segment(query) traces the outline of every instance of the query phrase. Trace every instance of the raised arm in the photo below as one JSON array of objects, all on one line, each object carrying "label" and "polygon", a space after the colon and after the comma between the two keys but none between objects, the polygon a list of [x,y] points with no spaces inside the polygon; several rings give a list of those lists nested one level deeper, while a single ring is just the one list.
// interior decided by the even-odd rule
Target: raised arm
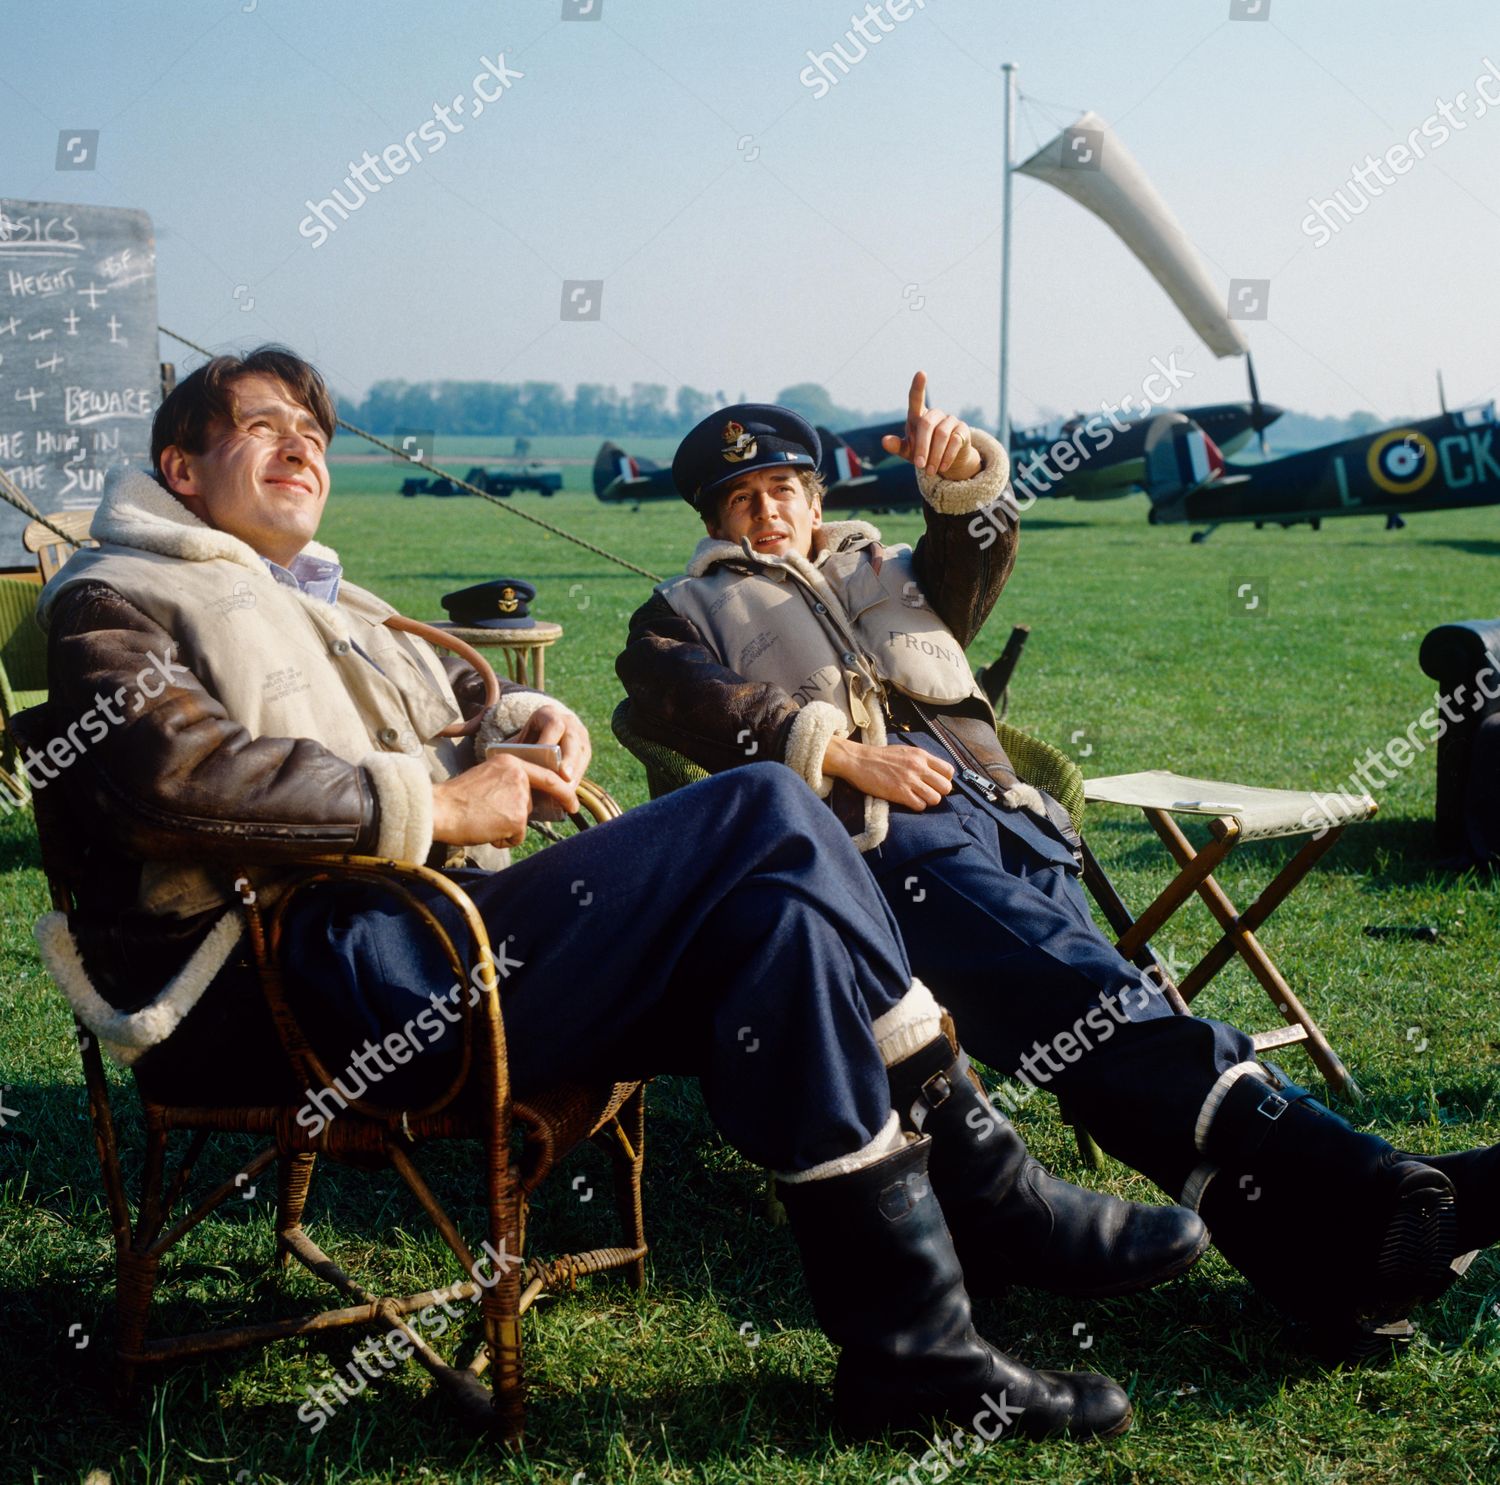
[{"label": "raised arm", "polygon": [[882,442],[888,452],[913,462],[924,503],[925,531],[913,553],[913,563],[929,603],[965,649],[986,622],[1014,565],[1019,536],[1019,513],[1009,481],[1009,457],[997,440],[937,408],[926,406],[926,374],[918,371],[909,389],[907,422],[903,437],[887,436]]}]

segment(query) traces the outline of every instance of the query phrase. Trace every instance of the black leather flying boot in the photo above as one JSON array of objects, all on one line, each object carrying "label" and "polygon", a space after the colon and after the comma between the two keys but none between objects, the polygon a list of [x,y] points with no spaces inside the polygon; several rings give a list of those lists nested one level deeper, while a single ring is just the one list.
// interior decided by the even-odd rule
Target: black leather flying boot
[{"label": "black leather flying boot", "polygon": [[1380,1138],[1357,1131],[1293,1083],[1272,1087],[1269,1074],[1249,1073],[1231,1085],[1213,1114],[1201,1141],[1210,1174],[1198,1205],[1218,1248],[1283,1314],[1308,1326],[1312,1348],[1330,1358],[1361,1361],[1411,1337],[1410,1310],[1443,1294],[1457,1276],[1458,1224],[1452,1183],[1443,1172],[1396,1150]]},{"label": "black leather flying boot", "polygon": [[977,1335],[957,1258],[927,1174],[928,1141],[921,1138],[854,1172],[801,1183],[778,1182],[821,1329],[841,1348],[834,1384],[835,1415],[842,1427],[866,1437],[944,1419],[973,1430],[987,1440],[1018,1434],[1028,1437],[1114,1435],[1129,1427],[1132,1407],[1124,1391],[1104,1375],[1030,1370]]},{"label": "black leather flying boot", "polygon": [[1009,1285],[1025,1285],[1072,1296],[1104,1297],[1146,1290],[1191,1268],[1210,1242],[1203,1220],[1184,1207],[1147,1205],[1084,1189],[1053,1177],[1029,1154],[1020,1135],[971,1080],[966,1056],[941,1036],[888,1069],[894,1105],[904,1127],[932,1136],[931,1179],[949,1226],[971,1295],[996,1297]]}]

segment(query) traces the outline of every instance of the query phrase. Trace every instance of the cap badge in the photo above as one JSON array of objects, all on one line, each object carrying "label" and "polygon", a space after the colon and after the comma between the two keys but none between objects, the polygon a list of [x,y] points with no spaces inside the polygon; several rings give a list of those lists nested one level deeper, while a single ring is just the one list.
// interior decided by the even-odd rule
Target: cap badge
[{"label": "cap badge", "polygon": [[757,450],[757,443],[754,435],[748,433],[739,422],[731,420],[724,427],[722,436],[726,446],[722,451],[724,459],[729,462],[740,462],[755,457]]},{"label": "cap badge", "polygon": [[513,613],[520,607],[514,587],[506,586],[501,589],[501,596],[497,603],[497,608],[500,613],[505,614]]}]

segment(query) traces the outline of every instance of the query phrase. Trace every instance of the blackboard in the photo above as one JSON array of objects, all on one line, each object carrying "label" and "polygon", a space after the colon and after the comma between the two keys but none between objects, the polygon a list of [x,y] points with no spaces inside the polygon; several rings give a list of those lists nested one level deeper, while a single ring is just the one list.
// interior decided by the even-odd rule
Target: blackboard
[{"label": "blackboard", "polygon": [[[148,463],[151,420],[160,400],[154,234],[149,217],[139,210],[0,199],[0,465],[41,512],[91,508],[101,497],[106,470],[120,463]],[[0,567],[28,566],[35,560],[23,550],[20,537],[30,518],[8,504],[0,503]]]}]

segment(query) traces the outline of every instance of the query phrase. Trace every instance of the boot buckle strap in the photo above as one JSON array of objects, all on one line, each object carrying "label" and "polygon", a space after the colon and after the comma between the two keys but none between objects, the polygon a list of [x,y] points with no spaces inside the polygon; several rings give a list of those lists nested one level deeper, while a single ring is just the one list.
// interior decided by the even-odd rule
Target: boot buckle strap
[{"label": "boot buckle strap", "polygon": [[882,1190],[877,1197],[877,1208],[887,1221],[895,1222],[900,1220],[916,1207],[930,1192],[930,1182],[925,1174],[918,1172],[893,1183]]},{"label": "boot buckle strap", "polygon": [[1289,1106],[1289,1101],[1274,1090],[1269,1090],[1256,1109],[1256,1113],[1272,1122],[1281,1117]]},{"label": "boot buckle strap", "polygon": [[951,1096],[954,1090],[953,1082],[946,1071],[940,1071],[926,1080],[920,1089],[919,1098],[929,1110],[934,1110],[942,1106]]}]

